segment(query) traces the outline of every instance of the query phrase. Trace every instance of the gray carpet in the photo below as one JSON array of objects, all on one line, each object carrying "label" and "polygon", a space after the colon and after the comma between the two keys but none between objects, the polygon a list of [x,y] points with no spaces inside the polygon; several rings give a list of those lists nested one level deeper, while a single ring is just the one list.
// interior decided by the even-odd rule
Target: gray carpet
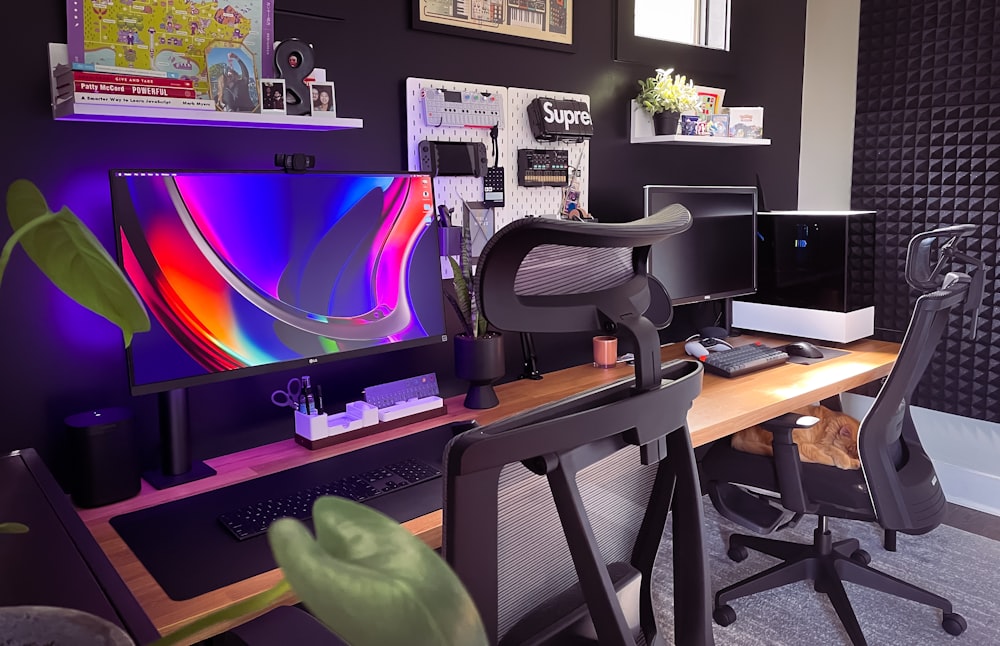
[{"label": "gray carpet", "polygon": [[[872,566],[951,600],[955,611],[966,619],[969,627],[959,638],[947,634],[940,626],[941,610],[846,583],[845,588],[870,646],[1000,646],[1000,543],[944,525],[923,536],[898,535],[898,552],[886,552],[881,545],[882,532],[877,525],[831,518],[829,526],[835,540],[856,537],[872,556]],[[850,641],[826,596],[814,591],[810,582],[800,582],[730,602],[738,619],[726,628],[713,623],[716,646],[825,646],[850,645]],[[752,533],[718,516],[706,498],[706,539],[713,592],[773,565],[777,560],[753,551],[745,561],[736,564],[725,555],[730,533]],[[673,643],[672,592],[669,552],[661,553],[653,579],[654,606],[658,609],[658,623],[668,643]],[[811,542],[816,516],[806,516],[796,528],[770,535],[776,539]],[[663,548],[669,549],[669,530]]]}]

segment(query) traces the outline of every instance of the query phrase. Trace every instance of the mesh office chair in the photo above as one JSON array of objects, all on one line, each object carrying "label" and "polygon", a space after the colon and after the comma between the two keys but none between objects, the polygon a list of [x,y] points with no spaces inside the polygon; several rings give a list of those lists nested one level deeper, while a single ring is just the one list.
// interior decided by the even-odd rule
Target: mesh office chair
[{"label": "mesh office chair", "polygon": [[490,323],[501,330],[524,332],[618,331],[634,343],[635,375],[459,435],[446,448],[443,554],[467,587],[477,605],[491,640],[500,644],[600,643],[605,646],[664,643],[657,633],[650,596],[651,573],[669,509],[673,509],[676,642],[684,644],[712,644],[709,589],[702,536],[703,515],[695,465],[685,416],[701,386],[702,366],[689,360],[661,364],[657,328],[643,316],[651,300],[645,269],[649,244],[690,227],[690,213],[676,205],[641,221],[622,224],[592,224],[534,219],[519,220],[499,231],[484,248],[478,266],[480,305]]},{"label": "mesh office chair", "polygon": [[[854,645],[867,643],[842,584],[843,580],[942,609],[942,627],[953,636],[963,632],[967,624],[946,599],[869,567],[870,557],[855,538],[833,542],[826,523],[827,516],[877,522],[889,533],[923,534],[940,525],[946,510],[946,501],[932,465],[920,443],[907,405],[954,312],[971,312],[974,332],[984,289],[982,263],[956,250],[957,240],[975,231],[974,225],[956,225],[918,234],[909,242],[905,272],[907,282],[920,292],[895,365],[860,425],[859,448],[862,470],[843,470],[829,466],[801,463],[791,435],[800,417],[792,413],[763,424],[773,435],[774,458],[734,451],[726,440],[718,442],[700,460],[702,481],[716,508],[727,518],[764,534],[775,530],[784,514],[767,499],[737,485],[746,485],[779,494],[783,509],[819,516],[812,546],[752,536],[732,535],[728,555],[735,562],[748,557],[747,547],[782,559],[782,563],[717,592],[713,617],[723,627],[736,620],[731,600],[798,581],[814,580],[816,590],[827,594]],[[955,261],[975,266],[970,274],[950,271],[943,273]],[[937,245],[937,262],[931,263],[932,248]]]}]

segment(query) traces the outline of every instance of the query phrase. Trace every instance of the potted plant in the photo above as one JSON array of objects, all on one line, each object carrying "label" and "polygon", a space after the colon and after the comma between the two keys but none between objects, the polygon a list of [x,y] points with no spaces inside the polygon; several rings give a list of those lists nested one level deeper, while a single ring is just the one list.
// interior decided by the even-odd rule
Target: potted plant
[{"label": "potted plant", "polygon": [[492,384],[504,375],[505,365],[503,338],[500,332],[490,330],[486,319],[478,308],[475,278],[469,245],[469,224],[466,218],[463,223],[460,263],[448,256],[453,272],[454,295],[446,291],[446,297],[452,305],[463,327],[463,332],[456,335],[454,341],[456,376],[471,382],[463,406],[473,409],[483,409],[495,407],[499,402]]},{"label": "potted plant", "polygon": [[673,74],[673,68],[667,69],[657,68],[656,75],[639,81],[640,90],[635,99],[638,105],[652,116],[655,134],[676,134],[678,121],[682,112],[696,109],[698,102],[698,95],[692,80],[683,75]]},{"label": "potted plant", "polygon": [[[122,330],[125,346],[129,345],[134,333],[149,330],[150,324],[147,313],[134,289],[108,253],[87,226],[65,206],[55,212],[50,209],[38,188],[28,180],[18,179],[10,185],[6,198],[7,213],[13,232],[0,253],[0,284],[12,253],[18,244],[52,283],[69,297],[115,324]],[[0,608],[0,633],[5,637],[4,644],[74,643],[83,646],[133,644],[131,637],[121,628],[94,615],[70,608],[31,605]],[[0,522],[0,541],[36,540],[24,524],[16,522]],[[16,537],[9,534],[27,534]]]}]

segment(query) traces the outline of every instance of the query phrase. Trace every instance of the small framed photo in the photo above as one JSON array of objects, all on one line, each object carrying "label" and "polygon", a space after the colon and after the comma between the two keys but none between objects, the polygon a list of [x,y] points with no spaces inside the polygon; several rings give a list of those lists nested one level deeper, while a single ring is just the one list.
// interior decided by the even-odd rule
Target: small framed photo
[{"label": "small framed photo", "polygon": [[328,81],[318,82],[309,83],[311,98],[312,112],[312,116],[327,117],[336,117],[336,108],[334,86],[332,82]]},{"label": "small framed photo", "polygon": [[286,110],[285,83],[284,79],[261,78],[261,104],[263,113],[276,113],[285,114]]}]

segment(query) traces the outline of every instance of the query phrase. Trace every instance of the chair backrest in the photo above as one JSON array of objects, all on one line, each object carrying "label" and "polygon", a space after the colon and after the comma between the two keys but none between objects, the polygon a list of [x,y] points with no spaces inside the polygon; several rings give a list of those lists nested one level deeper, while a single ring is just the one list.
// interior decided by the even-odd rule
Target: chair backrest
[{"label": "chair backrest", "polygon": [[[932,358],[953,314],[962,311],[972,313],[972,333],[976,330],[977,312],[983,297],[983,270],[981,261],[956,251],[958,239],[975,232],[976,226],[962,224],[917,234],[909,243],[906,263],[906,277],[909,284],[923,293],[918,297],[895,364],[869,411],[862,420],[859,436],[859,450],[863,472],[879,522],[885,528],[910,533],[923,533],[936,527],[943,519],[946,501],[932,464],[921,445],[909,411],[911,397]],[[947,271],[956,260],[974,266],[970,273]],[[937,261],[931,264],[931,252],[937,244]]]},{"label": "chair backrest", "polygon": [[[538,219],[519,220],[498,232],[483,249],[478,266],[480,307],[493,327],[521,332],[618,331],[631,336],[636,348],[636,375],[456,436],[446,449],[443,553],[475,599],[491,639],[499,643],[537,644],[584,614],[590,616],[601,644],[636,644],[615,591],[618,574],[638,571],[643,575],[640,613],[644,640],[652,643],[656,633],[649,596],[651,573],[670,502],[672,473],[658,460],[665,454],[665,436],[682,429],[687,446],[686,413],[701,387],[701,365],[684,360],[661,366],[656,328],[641,316],[650,301],[645,269],[649,244],[690,226],[690,214],[680,206],[639,222],[619,224],[562,222]],[[709,594],[706,574],[703,595]]]}]

